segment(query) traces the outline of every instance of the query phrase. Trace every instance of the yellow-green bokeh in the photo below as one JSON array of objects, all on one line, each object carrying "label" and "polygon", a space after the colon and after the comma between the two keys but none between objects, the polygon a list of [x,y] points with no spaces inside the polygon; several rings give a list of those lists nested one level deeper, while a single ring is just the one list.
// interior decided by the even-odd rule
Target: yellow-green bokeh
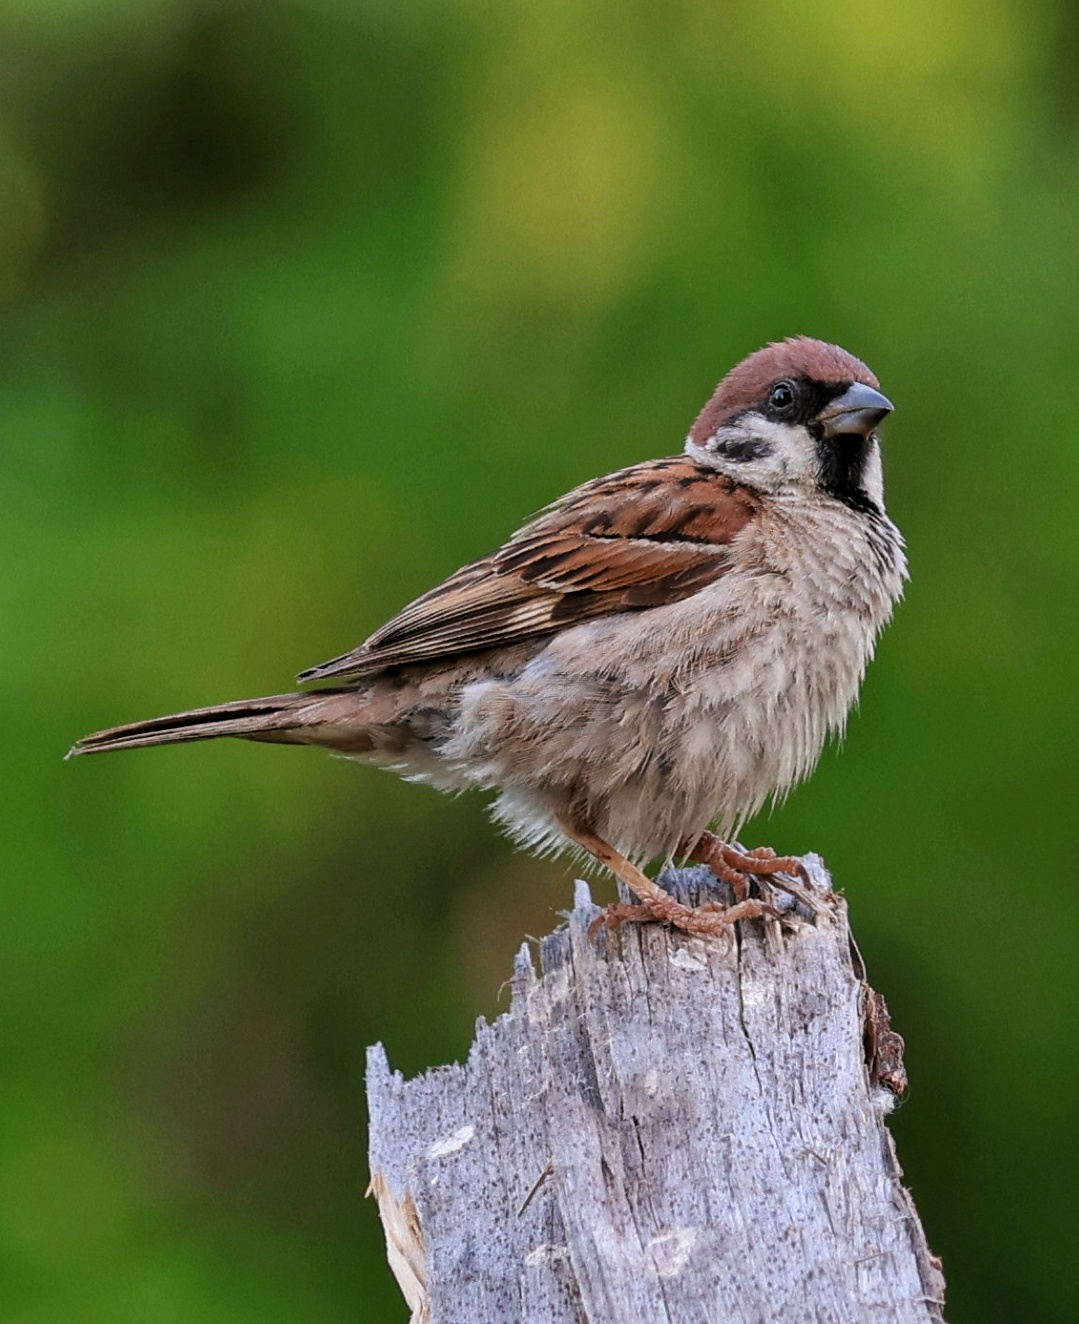
[{"label": "yellow-green bokeh", "polygon": [[576,481],[674,449],[719,374],[765,340],[800,332],[837,340],[872,363],[899,409],[887,428],[889,506],[909,539],[914,580],[871,673],[844,748],[746,840],[823,853],[848,896],[870,970],[908,1041],[911,1097],[892,1123],[910,1184],[950,1281],[951,1321],[1062,1321],[1074,1317],[1077,945],[1075,868],[1079,548],[1079,21],[1074,5],[964,0],[819,3],[608,0],[10,0],[0,13],[0,590],[4,742],[0,804],[0,1292],[11,1324],[404,1320],[364,1190],[363,1047],[378,1038],[406,1071],[461,1055],[526,933],[545,931],[571,895],[566,870],[517,857],[484,821],[483,809],[308,751],[227,743],[61,763],[67,745],[86,730],[191,705],[286,689],[294,672],[354,645],[413,594],[497,543],[528,514]]}]

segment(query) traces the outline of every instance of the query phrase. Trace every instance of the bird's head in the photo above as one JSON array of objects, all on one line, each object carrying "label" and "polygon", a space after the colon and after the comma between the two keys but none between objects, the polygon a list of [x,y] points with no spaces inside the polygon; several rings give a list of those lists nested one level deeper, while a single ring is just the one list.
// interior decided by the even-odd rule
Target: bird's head
[{"label": "bird's head", "polygon": [[854,507],[883,509],[883,486],[877,426],[894,407],[880,391],[877,378],[865,364],[840,347],[804,336],[768,345],[748,357],[728,373],[698,417],[686,441],[686,452],[698,461],[715,468],[747,486],[769,493],[815,490]]}]

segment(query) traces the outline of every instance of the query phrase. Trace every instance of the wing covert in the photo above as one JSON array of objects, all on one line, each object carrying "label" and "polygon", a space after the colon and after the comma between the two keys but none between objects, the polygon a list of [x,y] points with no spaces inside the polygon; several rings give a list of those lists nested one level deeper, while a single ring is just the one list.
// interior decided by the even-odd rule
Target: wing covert
[{"label": "wing covert", "polygon": [[300,674],[301,681],[358,676],[378,670],[499,647],[607,614],[658,606],[685,599],[722,575],[731,563],[730,543],[759,510],[755,495],[723,475],[684,456],[640,464],[582,485],[556,502],[516,533],[499,551],[466,566],[404,608],[357,649]]}]

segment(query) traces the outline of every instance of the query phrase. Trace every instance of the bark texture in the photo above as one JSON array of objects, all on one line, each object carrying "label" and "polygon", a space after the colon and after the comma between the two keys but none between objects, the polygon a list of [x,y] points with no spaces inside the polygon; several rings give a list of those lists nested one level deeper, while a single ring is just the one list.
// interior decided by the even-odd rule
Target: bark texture
[{"label": "bark texture", "polygon": [[[391,1261],[417,1324],[802,1324],[923,1324],[942,1320],[943,1280],[901,1176],[885,1118],[902,1083],[901,1040],[891,1032],[882,1000],[868,990],[847,924],[845,901],[835,895],[819,859],[809,856],[811,919],[800,902],[782,919],[745,922],[731,940],[691,938],[651,923],[588,935],[597,911],[583,882],[567,924],[540,942],[538,974],[527,944],[516,959],[511,1008],[491,1025],[481,1021],[467,1063],[437,1068],[409,1082],[391,1070],[381,1045],[369,1050],[370,1163]],[[663,881],[690,902],[716,893],[708,870],[674,871]]]}]

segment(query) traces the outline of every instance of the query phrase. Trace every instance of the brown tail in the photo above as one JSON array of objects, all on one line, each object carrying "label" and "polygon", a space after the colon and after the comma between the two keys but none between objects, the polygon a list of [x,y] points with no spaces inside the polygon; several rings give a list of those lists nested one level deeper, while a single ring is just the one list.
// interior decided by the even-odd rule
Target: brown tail
[{"label": "brown tail", "polygon": [[128,724],[95,733],[79,739],[65,757],[231,736],[280,743],[320,744],[346,749],[356,744],[370,749],[370,742],[364,742],[356,720],[360,703],[356,690],[327,690],[308,693],[297,693],[237,701]]}]

